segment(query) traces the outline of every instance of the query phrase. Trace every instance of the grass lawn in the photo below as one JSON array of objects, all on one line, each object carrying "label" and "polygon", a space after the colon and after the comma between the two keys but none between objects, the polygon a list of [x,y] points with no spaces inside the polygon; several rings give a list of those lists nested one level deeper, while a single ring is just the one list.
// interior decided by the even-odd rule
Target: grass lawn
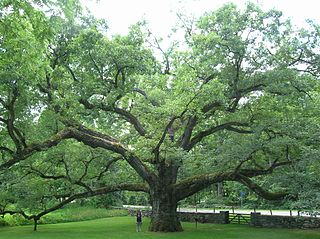
[{"label": "grass lawn", "polygon": [[244,225],[238,225],[198,224],[197,230],[194,223],[183,223],[184,232],[174,233],[153,233],[147,231],[148,219],[144,219],[143,232],[137,233],[135,230],[135,217],[116,217],[78,222],[44,225],[39,225],[37,232],[32,231],[32,226],[6,227],[0,228],[0,239],[123,239],[160,238],[165,239],[167,238],[200,239],[272,239],[320,239],[320,230],[297,230],[254,228]]}]

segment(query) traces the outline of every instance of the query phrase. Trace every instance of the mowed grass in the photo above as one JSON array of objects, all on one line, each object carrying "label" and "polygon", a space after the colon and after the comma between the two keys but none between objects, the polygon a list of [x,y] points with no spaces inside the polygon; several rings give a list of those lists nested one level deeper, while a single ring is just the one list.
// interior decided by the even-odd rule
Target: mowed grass
[{"label": "mowed grass", "polygon": [[189,239],[245,239],[296,239],[300,238],[307,239],[320,239],[320,230],[298,230],[255,228],[244,225],[238,225],[198,224],[197,230],[194,223],[183,223],[184,232],[172,233],[155,233],[146,231],[150,220],[145,219],[143,225],[143,231],[138,233],[135,230],[135,217],[115,217],[109,218],[78,222],[67,223],[46,225],[40,225],[37,232],[32,231],[32,226],[6,227],[0,229],[0,238],[3,239],[132,239],[151,238],[155,239],[159,238],[164,239],[178,238]]},{"label": "mowed grass", "polygon": [[[103,218],[118,216],[128,216],[128,211],[124,209],[107,209],[103,208],[85,207],[65,207],[65,208],[55,211],[46,215],[42,217],[39,224],[51,224],[55,223],[74,222],[84,221]],[[28,225],[33,224],[33,221],[27,220],[21,216],[13,215],[14,216],[6,214],[3,220],[0,216],[0,226],[2,223],[11,226]],[[1,233],[1,226],[0,231]]]}]

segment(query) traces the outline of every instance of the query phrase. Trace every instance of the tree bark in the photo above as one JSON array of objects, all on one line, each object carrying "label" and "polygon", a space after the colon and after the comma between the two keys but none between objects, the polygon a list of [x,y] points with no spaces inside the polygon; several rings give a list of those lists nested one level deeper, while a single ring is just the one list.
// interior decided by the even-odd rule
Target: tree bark
[{"label": "tree bark", "polygon": [[163,161],[158,168],[158,177],[155,183],[150,188],[150,193],[152,209],[151,220],[149,230],[156,232],[171,232],[182,231],[182,227],[176,211],[177,211],[177,202],[178,202],[173,184],[176,182],[177,176],[178,167],[173,165],[166,165]]},{"label": "tree bark", "polygon": [[175,199],[173,194],[169,192],[165,192],[165,190],[155,190],[152,194],[151,198],[152,204],[152,212],[150,225],[149,230],[156,232],[171,232],[182,231],[182,227],[180,222],[176,211],[177,209],[177,203]]}]

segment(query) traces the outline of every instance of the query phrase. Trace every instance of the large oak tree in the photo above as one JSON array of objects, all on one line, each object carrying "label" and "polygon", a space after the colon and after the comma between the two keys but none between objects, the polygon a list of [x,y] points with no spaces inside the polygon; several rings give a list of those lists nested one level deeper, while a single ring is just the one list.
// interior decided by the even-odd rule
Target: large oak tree
[{"label": "large oak tree", "polygon": [[[76,140],[94,149],[103,148],[108,156],[123,158],[142,180],[142,184],[117,181],[118,187],[111,183],[98,192],[105,193],[117,190],[145,191],[150,195],[152,210],[150,231],[182,231],[176,212],[178,202],[215,183],[226,181],[240,182],[262,197],[273,200],[283,199],[289,195],[287,191],[271,192],[261,187],[254,179],[271,173],[278,168],[290,165],[304,156],[296,143],[303,137],[299,134],[304,130],[303,119],[311,112],[306,110],[314,98],[318,98],[319,54],[319,26],[311,22],[308,29],[297,29],[276,10],[264,12],[251,3],[242,11],[232,4],[228,4],[213,12],[206,14],[194,23],[181,17],[186,40],[167,49],[161,48],[161,42],[142,24],[133,25],[127,36],[107,37],[104,23],[91,17],[82,17],[65,8],[63,18],[53,11],[45,14],[28,1],[6,1],[1,5],[0,72],[0,148],[2,155],[0,170],[9,172],[31,160],[40,152],[50,150],[67,140]],[[43,178],[50,177],[38,169],[28,168]],[[81,196],[95,195],[91,190]],[[39,124],[43,117],[47,124]]]}]

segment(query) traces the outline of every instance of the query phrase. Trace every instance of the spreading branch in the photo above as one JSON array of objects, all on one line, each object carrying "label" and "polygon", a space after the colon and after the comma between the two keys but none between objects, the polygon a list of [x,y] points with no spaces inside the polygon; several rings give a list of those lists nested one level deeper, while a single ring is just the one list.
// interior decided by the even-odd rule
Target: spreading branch
[{"label": "spreading branch", "polygon": [[93,148],[98,148],[98,147],[106,149],[122,155],[123,157],[135,170],[143,179],[152,184],[156,176],[153,172],[149,170],[147,166],[135,155],[127,149],[120,143],[113,138],[109,136],[89,129],[82,126],[78,126],[77,129],[72,130],[72,138],[73,138]]},{"label": "spreading branch", "polygon": [[212,184],[221,182],[226,181],[233,181],[235,178],[235,173],[233,172],[224,172],[226,173],[206,174],[200,175],[192,177],[182,180],[178,183],[174,185],[173,186],[178,201],[188,197],[207,187]]},{"label": "spreading branch", "polygon": [[165,68],[163,73],[166,74],[170,74],[170,62],[168,53],[164,51],[160,44],[159,40],[154,36],[150,30],[148,30],[148,34],[153,38],[153,44],[152,42],[147,40],[149,44],[153,47],[154,47],[160,51],[163,56],[165,64]]},{"label": "spreading branch", "polygon": [[13,95],[11,100],[10,101],[7,105],[6,108],[8,111],[8,119],[6,120],[7,126],[7,130],[10,137],[15,145],[17,152],[21,152],[24,146],[25,146],[25,142],[23,138],[21,139],[19,136],[23,135],[21,134],[17,135],[16,132],[20,132],[15,128],[14,124],[15,118],[15,104],[18,98],[19,94],[19,92],[17,88],[15,86],[13,90]]},{"label": "spreading branch", "polygon": [[149,192],[149,187],[145,184],[120,184],[118,185],[112,185],[92,190],[82,192],[71,195],[67,198],[52,207],[42,211],[42,212],[35,214],[28,215],[27,213],[22,210],[6,210],[0,211],[0,215],[4,215],[9,214],[11,215],[18,214],[22,215],[25,219],[29,220],[33,220],[37,221],[38,220],[43,216],[49,213],[57,210],[61,208],[71,202],[77,199],[93,197],[95,196],[102,195],[113,192],[118,191],[128,191]]},{"label": "spreading branch", "polygon": [[196,125],[197,121],[197,117],[195,116],[190,116],[186,126],[184,132],[182,136],[181,145],[180,143],[181,148],[185,149],[189,143],[192,135],[193,130]]},{"label": "spreading branch", "polygon": [[152,152],[154,153],[155,157],[155,161],[158,162],[159,162],[160,148],[165,139],[166,136],[169,128],[171,128],[172,125],[177,118],[178,117],[173,117],[166,126],[163,132],[159,141],[155,147]]},{"label": "spreading branch", "polygon": [[[204,174],[193,177],[187,178],[172,186],[176,192],[178,199],[181,200],[192,195],[201,190],[215,183],[226,181],[237,181],[244,184],[244,183],[249,181],[244,179],[258,176],[265,175],[272,173],[274,169],[283,166],[291,164],[287,161],[283,162],[274,162],[269,168],[265,169],[240,169],[232,171],[220,173],[212,173]],[[260,187],[254,187],[252,183],[252,190],[255,192],[261,190],[258,195],[263,196],[267,199],[272,200],[280,199],[280,195],[284,196],[289,194],[287,193],[277,193],[273,195],[275,193],[268,192]]]},{"label": "spreading branch", "polygon": [[222,124],[215,126],[214,126],[206,130],[200,132],[192,138],[188,144],[183,149],[188,151],[190,150],[198,143],[204,138],[217,132],[222,130],[235,131],[233,132],[248,134],[253,133],[253,131],[240,128],[236,128],[239,127],[247,127],[248,125],[249,124],[238,122],[230,122]]},{"label": "spreading branch", "polygon": [[255,91],[259,91],[263,89],[266,85],[261,83],[259,84],[253,85],[246,88],[238,89],[232,94],[231,99],[232,100],[230,104],[227,109],[227,111],[232,113],[235,112],[238,106],[240,99],[246,95],[250,93]]},{"label": "spreading branch", "polygon": [[265,199],[270,200],[281,200],[289,196],[290,196],[290,194],[286,192],[271,192],[267,191],[260,186],[254,182],[249,178],[243,175],[238,175],[238,177],[237,181],[248,187],[250,190],[254,192],[258,195]]},{"label": "spreading branch", "polygon": [[19,152],[13,154],[13,157],[9,160],[1,164],[0,165],[0,171],[3,170],[10,168],[13,165],[23,160],[24,160],[36,152],[45,151],[52,147],[57,145],[58,144],[64,139],[71,138],[72,134],[71,135],[72,131],[71,128],[66,128],[50,138],[49,140],[44,141],[40,143],[34,143],[29,145]]},{"label": "spreading branch", "polygon": [[155,161],[157,162],[159,161],[160,149],[160,148],[163,143],[169,128],[171,128],[175,120],[183,117],[184,115],[188,110],[189,105],[190,105],[197,96],[199,94],[195,94],[194,97],[192,97],[186,105],[184,110],[180,113],[180,115],[175,116],[171,118],[171,119],[166,126],[164,130],[158,143],[152,151],[154,153],[155,157]]},{"label": "spreading branch", "polygon": [[91,50],[89,50],[88,53],[89,56],[91,61],[92,62],[94,67],[97,71],[101,80],[104,80],[103,74],[103,70],[101,69],[100,68],[92,55]]},{"label": "spreading branch", "polygon": [[137,117],[136,117],[131,113],[125,110],[115,106],[108,106],[102,103],[95,105],[91,103],[87,100],[82,98],[82,99],[79,100],[80,103],[85,106],[86,109],[99,109],[108,112],[113,112],[121,116],[122,116],[123,119],[133,125],[136,130],[141,136],[145,136],[146,134],[146,130],[142,125],[138,119]]},{"label": "spreading branch", "polygon": [[119,160],[123,159],[123,157],[116,157],[118,158],[113,158],[107,162],[104,168],[99,174],[97,177],[94,177],[98,180],[96,181],[100,181],[105,174],[109,169],[113,163],[117,162]]},{"label": "spreading branch", "polygon": [[14,151],[6,147],[2,146],[0,146],[0,151],[5,151],[12,155],[13,155]]}]

